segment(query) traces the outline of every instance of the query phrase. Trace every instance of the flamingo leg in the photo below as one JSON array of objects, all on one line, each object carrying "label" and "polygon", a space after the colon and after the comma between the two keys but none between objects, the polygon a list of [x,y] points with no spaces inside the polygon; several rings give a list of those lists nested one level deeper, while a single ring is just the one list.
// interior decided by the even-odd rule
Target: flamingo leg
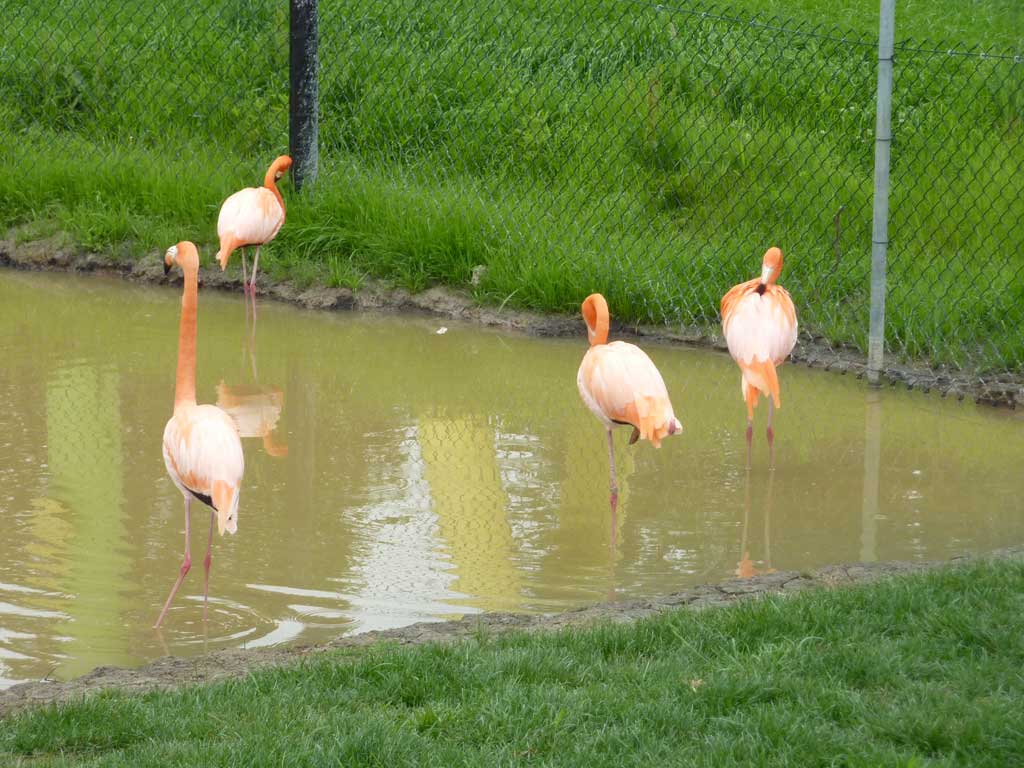
[{"label": "flamingo leg", "polygon": [[767,440],[769,447],[769,468],[774,470],[774,450],[773,446],[774,440],[774,433],[772,424],[774,409],[774,401],[769,396],[768,401],[768,417],[766,433]]},{"label": "flamingo leg", "polygon": [[245,294],[248,295],[249,290],[247,272],[246,249],[243,245],[240,249],[242,259],[243,281],[243,289]]},{"label": "flamingo leg", "polygon": [[610,502],[613,514],[615,513],[618,499],[618,490],[615,465],[612,432],[611,428],[607,428],[607,437],[609,453],[610,467]]},{"label": "flamingo leg", "polygon": [[190,508],[191,498],[185,495],[185,545],[183,561],[180,567],[179,574],[174,584],[159,616],[153,628],[155,629],[159,628],[168,610],[170,605],[184,578],[190,569],[191,565],[190,548]]},{"label": "flamingo leg", "polygon": [[[614,557],[617,541],[617,512],[616,507],[613,503],[612,507],[611,520],[610,549]],[[614,596],[614,585],[609,590],[609,595]],[[613,599],[611,596],[609,599]]]},{"label": "flamingo leg", "polygon": [[251,281],[251,292],[254,297],[256,294],[256,280],[258,260],[261,246],[257,244],[256,246]]},{"label": "flamingo leg", "polygon": [[208,589],[209,575],[212,558],[212,540],[215,517],[215,512],[211,510],[207,550],[204,559],[204,608],[203,617],[205,622],[207,618]]},{"label": "flamingo leg", "polygon": [[745,377],[741,378],[744,395],[744,399],[747,407],[748,417],[746,432],[747,456],[747,463],[746,468],[750,471],[752,464],[752,447],[754,408],[757,403],[759,395],[758,390],[746,381]]}]

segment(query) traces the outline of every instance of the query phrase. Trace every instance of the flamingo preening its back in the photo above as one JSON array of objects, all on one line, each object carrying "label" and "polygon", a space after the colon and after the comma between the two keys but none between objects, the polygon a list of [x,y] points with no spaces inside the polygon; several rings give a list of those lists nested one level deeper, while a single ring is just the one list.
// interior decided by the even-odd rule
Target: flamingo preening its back
[{"label": "flamingo preening its back", "polygon": [[[217,225],[220,247],[216,257],[224,271],[231,254],[236,248],[242,248],[243,286],[246,293],[256,292],[256,277],[260,247],[273,239],[285,221],[285,209],[284,202],[276,183],[293,164],[289,156],[283,155],[275,159],[266,172],[263,186],[243,189],[229,196],[221,206]],[[256,247],[251,282],[247,282],[245,248],[251,245]]]},{"label": "flamingo preening its back", "polygon": [[580,366],[577,379],[578,389],[585,404],[606,427],[610,466],[611,507],[615,510],[618,492],[615,470],[612,430],[615,425],[629,425],[633,427],[630,445],[640,439],[648,439],[658,448],[662,439],[681,430],[682,426],[675,417],[665,384],[653,362],[638,346],[620,341],[608,343],[609,317],[607,302],[602,295],[594,293],[586,298],[581,308],[587,326],[590,346]]},{"label": "flamingo preening its back", "polygon": [[216,523],[220,534],[236,532],[240,487],[244,466],[244,459],[238,430],[230,417],[217,406],[196,404],[195,383],[197,327],[198,279],[199,258],[195,246],[187,240],[171,247],[165,254],[165,273],[177,263],[185,274],[180,323],[174,411],[164,430],[163,455],[169,476],[185,498],[185,544],[183,561],[177,578],[154,626],[160,626],[178,589],[191,566],[190,547],[190,506],[195,497],[212,508],[207,550],[204,562],[204,617],[206,613],[213,528]]},{"label": "flamingo preening its back", "polygon": [[780,390],[776,367],[782,364],[793,348],[797,340],[798,326],[795,308],[789,293],[776,283],[783,264],[782,250],[773,246],[764,254],[761,277],[738,284],[726,293],[721,302],[722,327],[730,353],[741,369],[741,394],[747,405],[748,419],[746,431],[747,453],[747,466],[750,467],[753,426],[753,411],[761,393],[768,398],[768,421],[766,433],[769,446],[770,466],[774,466],[772,417],[774,409],[781,407]]}]

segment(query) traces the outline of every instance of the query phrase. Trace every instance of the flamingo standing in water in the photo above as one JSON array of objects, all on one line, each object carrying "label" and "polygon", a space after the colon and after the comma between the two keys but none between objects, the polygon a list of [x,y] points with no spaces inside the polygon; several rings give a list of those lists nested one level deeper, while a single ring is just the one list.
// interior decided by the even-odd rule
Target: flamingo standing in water
[{"label": "flamingo standing in water", "polygon": [[761,393],[768,399],[768,420],[766,433],[770,455],[769,466],[774,467],[774,435],[772,425],[774,409],[781,407],[779,384],[776,367],[782,364],[794,347],[797,339],[798,326],[795,308],[789,293],[776,283],[783,264],[783,253],[778,247],[771,247],[764,254],[761,277],[737,285],[730,289],[721,300],[722,327],[730,353],[741,369],[741,395],[746,403],[748,415],[746,434],[748,470],[751,464],[751,452],[753,429],[753,411]]},{"label": "flamingo standing in water", "polygon": [[620,341],[607,343],[609,324],[608,306],[604,296],[596,293],[587,297],[581,308],[587,326],[590,348],[583,358],[577,377],[578,389],[585,404],[606,427],[610,466],[610,502],[614,513],[617,503],[618,489],[616,479],[612,431],[615,425],[633,425],[630,445],[643,438],[659,447],[662,439],[681,430],[682,426],[675,417],[665,384],[653,362],[638,346]]},{"label": "flamingo standing in water", "polygon": [[198,274],[199,260],[196,246],[186,241],[171,247],[165,254],[165,274],[177,263],[185,274],[180,325],[174,411],[164,430],[163,455],[169,476],[183,494],[185,505],[185,544],[183,561],[179,573],[154,627],[160,626],[178,589],[191,566],[190,547],[190,507],[193,496],[212,508],[207,550],[204,562],[204,619],[206,614],[213,528],[215,520],[220,534],[236,532],[240,487],[244,466],[241,442],[236,425],[224,411],[212,404],[197,405],[195,392]]},{"label": "flamingo standing in water", "polygon": [[[289,156],[283,155],[276,158],[267,170],[263,187],[241,189],[227,198],[220,209],[217,228],[220,241],[220,249],[216,255],[223,272],[232,252],[237,248],[242,248],[243,287],[246,294],[256,293],[256,277],[260,247],[274,239],[285,220],[285,204],[276,183],[293,164]],[[251,282],[247,282],[245,248],[251,245],[256,247]]]}]

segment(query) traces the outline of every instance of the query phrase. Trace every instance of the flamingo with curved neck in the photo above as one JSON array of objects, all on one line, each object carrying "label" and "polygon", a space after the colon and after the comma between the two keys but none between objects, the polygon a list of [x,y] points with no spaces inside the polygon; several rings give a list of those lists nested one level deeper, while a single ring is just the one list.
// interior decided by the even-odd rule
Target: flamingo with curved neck
[{"label": "flamingo with curved neck", "polygon": [[796,311],[789,293],[776,283],[783,266],[783,253],[778,247],[771,247],[764,253],[761,276],[736,285],[725,294],[721,301],[722,326],[729,351],[741,370],[741,394],[746,403],[748,416],[746,431],[747,455],[747,469],[751,466],[753,427],[753,412],[761,394],[768,400],[766,437],[769,447],[769,467],[774,468],[774,433],[772,425],[774,410],[781,407],[780,387],[776,368],[782,364],[795,346],[798,330]]},{"label": "flamingo with curved neck", "polygon": [[663,379],[651,359],[637,346],[623,341],[607,342],[610,322],[607,302],[601,294],[596,293],[587,297],[582,306],[582,314],[587,325],[590,347],[583,359],[578,372],[577,385],[583,402],[606,427],[610,467],[610,503],[614,514],[618,498],[612,431],[616,425],[633,426],[630,445],[643,438],[660,448],[661,440],[680,431],[683,427],[675,416]]},{"label": "flamingo with curved neck", "polygon": [[[260,247],[274,239],[285,221],[285,203],[276,183],[292,165],[291,157],[283,155],[276,158],[265,173],[263,187],[246,188],[234,193],[225,200],[221,207],[218,219],[218,233],[220,248],[216,256],[223,272],[233,251],[242,248],[243,287],[246,294],[256,293],[256,277]],[[247,246],[256,246],[251,281],[247,279],[246,260],[246,250]]]}]

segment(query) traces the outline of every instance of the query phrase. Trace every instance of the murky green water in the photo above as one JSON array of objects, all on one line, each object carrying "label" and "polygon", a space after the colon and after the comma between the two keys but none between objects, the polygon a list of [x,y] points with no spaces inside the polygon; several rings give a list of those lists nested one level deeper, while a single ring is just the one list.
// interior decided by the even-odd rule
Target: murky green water
[{"label": "murky green water", "polygon": [[[110,280],[3,272],[0,285],[0,686],[41,676],[72,677],[101,664],[133,665],[167,653],[198,654],[217,648],[318,641],[342,634],[488,610],[551,611],[612,598],[652,595],[734,575],[857,560],[943,557],[1024,542],[1024,420],[1012,414],[900,391],[870,392],[856,380],[791,366],[782,371],[784,405],[777,422],[777,471],[769,474],[760,422],[752,474],[744,471],[744,413],[736,368],[723,353],[645,345],[664,375],[685,431],[656,451],[648,444],[626,447],[627,431],[617,435],[621,503],[613,532],[607,492],[607,459],[602,428],[580,402],[574,383],[586,336],[568,340],[530,340],[429,318],[313,313],[262,301],[253,344],[242,296],[200,292],[199,401],[220,401],[239,418],[247,460],[237,536],[214,540],[210,622],[202,624],[202,568],[190,572],[161,632],[150,629],[179,567],[183,543],[183,502],[163,469],[160,438],[172,404],[180,295],[176,290],[134,287]],[[204,549],[205,511],[197,506],[193,553]]]}]

